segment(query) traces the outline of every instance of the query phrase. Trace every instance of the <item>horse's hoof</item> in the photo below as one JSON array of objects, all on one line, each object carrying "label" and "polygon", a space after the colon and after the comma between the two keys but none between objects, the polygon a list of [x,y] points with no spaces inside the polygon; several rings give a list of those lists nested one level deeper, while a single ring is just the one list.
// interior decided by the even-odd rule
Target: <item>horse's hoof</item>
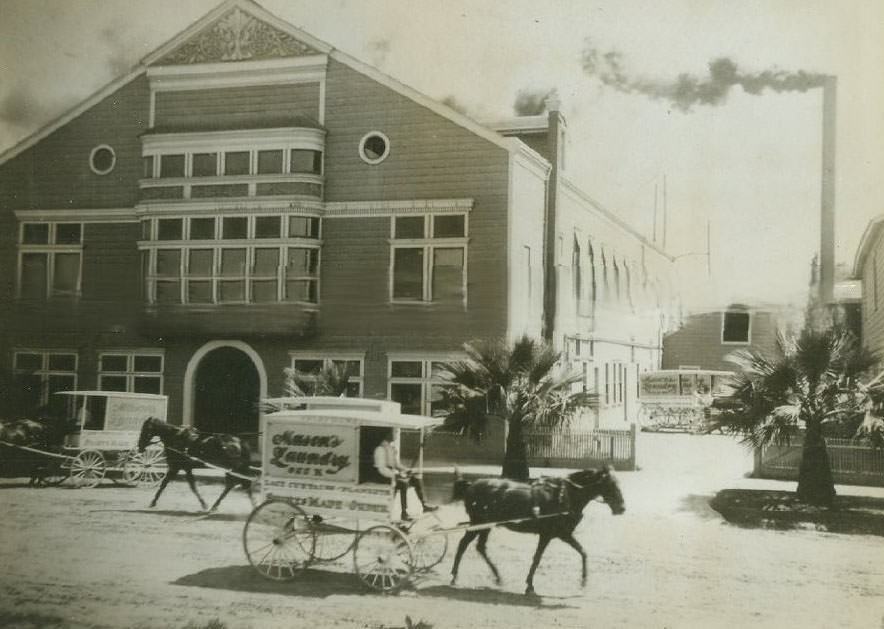
[{"label": "horse's hoof", "polygon": [[149,504],[149,508],[153,508],[157,505],[155,504],[157,503],[153,502]]},{"label": "horse's hoof", "polygon": [[456,585],[457,578],[456,577],[452,577],[450,583],[451,587],[452,586]]},{"label": "horse's hoof", "polygon": [[528,586],[525,591],[525,595],[528,596],[536,596],[535,590],[534,590],[533,586]]}]

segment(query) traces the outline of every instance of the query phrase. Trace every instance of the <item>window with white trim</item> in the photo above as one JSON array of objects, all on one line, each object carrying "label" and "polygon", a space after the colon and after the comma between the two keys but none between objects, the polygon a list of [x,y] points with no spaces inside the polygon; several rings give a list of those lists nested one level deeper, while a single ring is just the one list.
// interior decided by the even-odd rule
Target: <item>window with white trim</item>
[{"label": "window with white trim", "polygon": [[395,303],[466,303],[468,226],[466,214],[434,214],[436,215],[394,216],[391,221],[390,297]]},{"label": "window with white trim", "polygon": [[78,355],[75,351],[57,350],[50,351],[32,350],[19,350],[14,352],[13,363],[13,372],[20,381],[25,390],[27,398],[34,409],[48,404],[59,396],[51,395],[59,391],[77,390]]},{"label": "window with white trim", "polygon": [[160,351],[109,351],[99,353],[98,378],[98,390],[143,393],[162,394],[163,385],[164,356]]},{"label": "window with white trim", "polygon": [[140,244],[146,302],[154,304],[297,303],[317,304],[319,299],[320,221],[319,217],[271,215],[151,218],[142,222],[143,240]]},{"label": "window with white trim", "polygon": [[440,410],[441,392],[444,383],[440,375],[442,366],[448,361],[457,359],[457,357],[450,357],[434,359],[416,358],[401,356],[391,356],[388,360],[388,399],[400,403],[402,413],[425,415],[431,416]]},{"label": "window with white trim", "polygon": [[[291,352],[291,368],[296,371],[302,380],[308,383],[316,380],[322,370],[334,366],[344,369],[348,377],[346,391],[346,397],[361,397],[363,393],[364,373],[364,357],[359,354],[341,354],[331,357],[324,353],[322,355],[313,353]],[[305,391],[308,395],[312,395],[315,391]]]},{"label": "window with white trim", "polygon": [[39,222],[25,222],[20,225],[18,255],[17,295],[21,298],[30,299],[45,299],[55,297],[77,297],[81,291],[83,227],[81,223]]},{"label": "window with white trim", "polygon": [[724,344],[748,344],[750,341],[750,332],[751,320],[749,312],[731,311],[722,313],[722,323],[721,342]]}]

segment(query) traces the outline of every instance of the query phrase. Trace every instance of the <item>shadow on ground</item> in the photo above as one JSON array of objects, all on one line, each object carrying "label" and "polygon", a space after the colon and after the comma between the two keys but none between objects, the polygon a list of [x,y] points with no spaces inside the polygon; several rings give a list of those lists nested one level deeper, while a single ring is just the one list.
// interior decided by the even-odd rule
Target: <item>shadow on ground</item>
[{"label": "shadow on ground", "polygon": [[334,595],[370,594],[354,574],[312,569],[305,570],[293,580],[281,582],[269,580],[262,577],[250,566],[228,566],[220,568],[212,568],[179,578],[172,584],[177,585],[256,593],[272,593],[290,596],[322,598]]},{"label": "shadow on ground", "polygon": [[765,490],[729,489],[718,492],[710,502],[710,506],[730,523],[749,528],[806,529],[846,534],[866,534],[884,536],[884,499],[871,497],[851,496],[836,496],[834,508],[826,509],[801,503],[793,492]]},{"label": "shadow on ground", "polygon": [[548,597],[540,595],[527,595],[519,593],[509,592],[487,587],[466,589],[443,585],[424,588],[417,591],[420,596],[439,597],[451,600],[488,604],[500,604],[514,606],[522,606],[547,609],[573,609],[576,607],[557,602],[550,601],[560,601],[563,597]]},{"label": "shadow on ground", "polygon": [[[379,595],[364,586],[354,573],[315,569],[307,569],[291,581],[280,582],[262,578],[251,566],[228,566],[220,568],[212,568],[179,578],[172,583],[176,585],[255,593],[268,593],[299,597],[322,598],[338,595]],[[421,588],[411,588],[419,596],[438,597],[469,602],[514,605],[547,609],[568,609],[573,607],[560,602],[562,597],[531,596],[489,588],[477,588],[471,589],[440,585]]]}]

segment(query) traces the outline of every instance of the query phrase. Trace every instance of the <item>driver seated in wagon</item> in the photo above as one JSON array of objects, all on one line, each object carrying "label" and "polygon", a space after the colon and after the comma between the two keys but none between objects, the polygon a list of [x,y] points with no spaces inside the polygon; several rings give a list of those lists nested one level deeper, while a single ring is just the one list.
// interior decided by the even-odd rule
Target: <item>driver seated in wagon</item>
[{"label": "driver seated in wagon", "polygon": [[417,496],[421,503],[424,512],[436,511],[437,507],[426,502],[424,495],[422,481],[412,470],[401,464],[399,454],[394,442],[393,429],[388,429],[379,445],[375,448],[373,457],[374,467],[382,482],[395,482],[394,497],[396,492],[400,493],[401,515],[401,521],[408,521],[412,520],[407,511],[407,491],[409,487],[413,487]]}]

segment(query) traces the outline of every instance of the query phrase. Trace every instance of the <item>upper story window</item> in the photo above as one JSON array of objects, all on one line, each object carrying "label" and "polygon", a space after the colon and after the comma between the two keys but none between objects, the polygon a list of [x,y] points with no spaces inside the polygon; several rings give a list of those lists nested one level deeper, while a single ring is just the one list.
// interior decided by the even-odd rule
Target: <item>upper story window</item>
[{"label": "upper story window", "polygon": [[388,137],[384,134],[378,131],[371,131],[362,138],[359,145],[359,154],[363,161],[373,165],[382,162],[389,155],[390,149],[390,142]]},{"label": "upper story window", "polygon": [[750,334],[751,318],[748,312],[731,311],[723,313],[722,320],[721,342],[728,344],[748,344],[750,341]]},{"label": "upper story window", "polygon": [[142,136],[143,177],[140,183],[142,202],[153,201],[164,202],[176,200],[268,196],[295,196],[322,197],[323,154],[325,146],[325,130],[316,128],[274,128],[183,133],[148,133]]},{"label": "upper story window", "polygon": [[26,222],[21,224],[19,236],[17,293],[19,297],[29,299],[44,299],[52,297],[73,297],[79,295],[81,288],[82,254],[83,227],[81,223],[62,223],[52,222],[30,223]]},{"label": "upper story window", "polygon": [[392,218],[391,231],[391,300],[395,302],[416,303],[466,303],[467,269],[467,219],[465,214],[438,214],[415,216],[397,216]]},{"label": "upper story window", "polygon": [[236,216],[155,218],[143,221],[143,239],[140,243],[145,302],[155,304],[296,303],[317,304],[319,291],[320,225],[318,217],[269,215],[265,216]]},{"label": "upper story window", "polygon": [[95,174],[102,175],[108,174],[113,170],[116,163],[116,155],[112,147],[105,144],[94,147],[90,153],[89,162],[90,168]]}]

